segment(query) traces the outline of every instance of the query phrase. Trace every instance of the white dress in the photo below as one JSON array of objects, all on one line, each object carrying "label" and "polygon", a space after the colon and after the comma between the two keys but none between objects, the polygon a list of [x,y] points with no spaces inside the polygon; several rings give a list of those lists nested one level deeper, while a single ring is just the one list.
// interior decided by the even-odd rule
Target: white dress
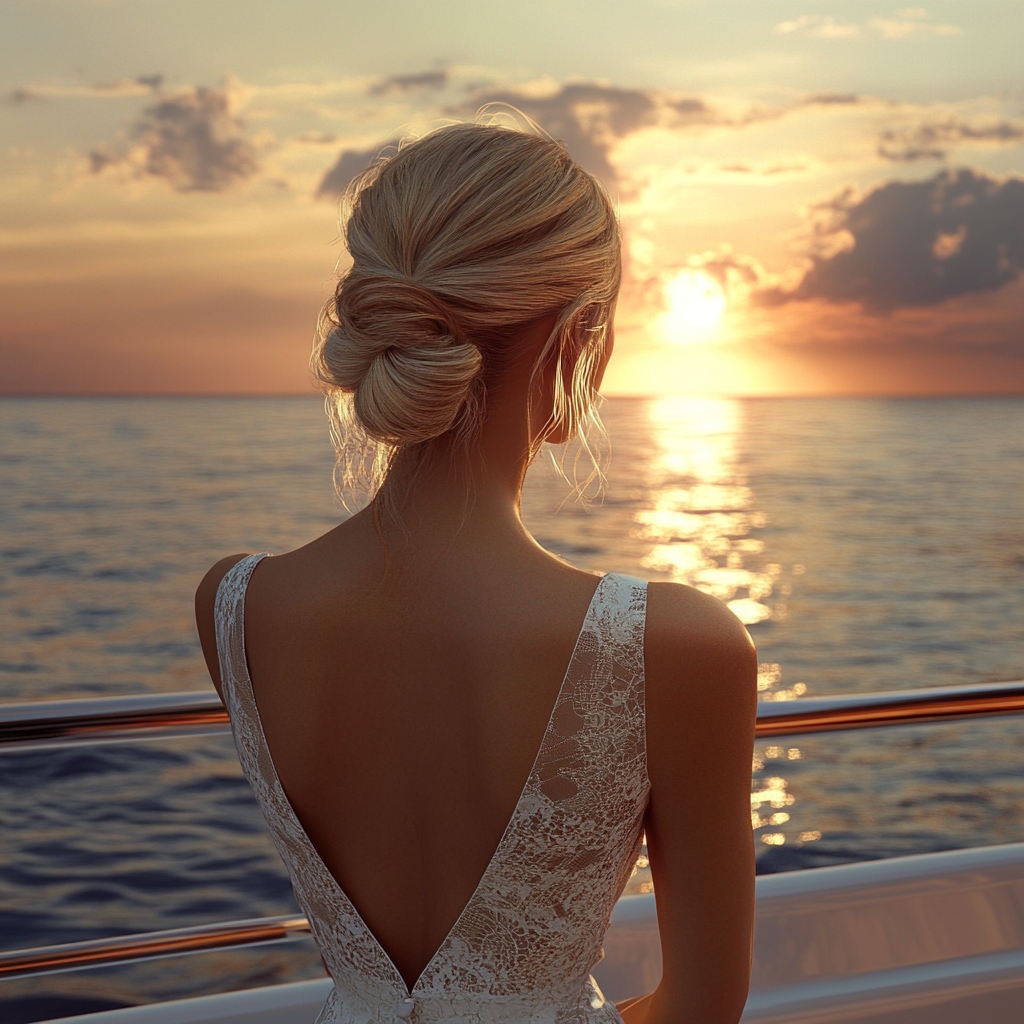
[{"label": "white dress", "polygon": [[284,793],[265,740],[246,664],[243,619],[245,592],[254,567],[264,555],[253,555],[239,562],[223,579],[216,600],[216,627],[222,685],[242,768],[254,791],[335,985],[316,1022],[454,1024],[482,1021],[558,1024],[612,1024],[621,1020],[612,1003],[606,1003],[590,973],[603,956],[602,943],[612,912],[636,864],[649,790],[646,759],[643,646],[646,611],[646,583],[614,573],[603,577],[596,589],[534,763],[506,830],[466,907],[411,989],[318,855]]}]

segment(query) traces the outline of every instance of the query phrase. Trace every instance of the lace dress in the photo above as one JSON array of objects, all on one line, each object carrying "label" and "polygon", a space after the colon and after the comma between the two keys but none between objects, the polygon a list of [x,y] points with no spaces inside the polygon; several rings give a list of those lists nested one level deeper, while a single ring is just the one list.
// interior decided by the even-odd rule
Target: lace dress
[{"label": "lace dress", "polygon": [[498,847],[463,912],[410,991],[399,972],[318,855],[284,793],[265,740],[245,660],[243,616],[246,587],[261,554],[240,561],[223,579],[216,598],[216,627],[223,692],[243,770],[252,787],[335,985],[316,1022],[435,1024],[467,1024],[480,1021],[561,1024],[612,1024],[621,1020],[612,1003],[606,1003],[590,973],[603,955],[602,944],[612,913],[636,863],[649,788],[646,764],[643,649],[647,584],[615,573],[603,577],[596,589],[530,774]]}]

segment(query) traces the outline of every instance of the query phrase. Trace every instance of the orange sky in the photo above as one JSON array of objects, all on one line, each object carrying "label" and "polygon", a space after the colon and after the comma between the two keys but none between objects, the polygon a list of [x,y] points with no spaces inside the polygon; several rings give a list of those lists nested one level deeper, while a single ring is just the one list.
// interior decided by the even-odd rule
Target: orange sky
[{"label": "orange sky", "polygon": [[[1018,393],[1024,390],[1024,126],[1010,24],[993,16],[983,27],[967,21],[967,4],[895,11],[846,2],[837,13],[748,17],[739,38],[723,4],[641,4],[645,17],[629,27],[638,49],[610,49],[599,18],[587,57],[554,53],[527,34],[498,52],[486,19],[462,24],[458,58],[414,24],[390,49],[377,38],[386,18],[346,4],[349,34],[366,43],[359,67],[296,62],[310,34],[242,18],[237,4],[211,4],[227,15],[198,43],[180,4],[87,6],[56,0],[21,7],[7,30],[2,122],[7,143],[0,170],[0,393],[296,393],[310,389],[307,359],[318,308],[330,294],[339,248],[335,199],[346,178],[401,128],[470,114],[486,100],[512,101],[556,135],[618,198],[629,277],[620,303],[616,354],[605,381],[608,394],[845,394]],[[707,61],[675,61],[659,40],[667,30],[695,34]],[[536,18],[558,19],[569,6],[537,6]]]}]

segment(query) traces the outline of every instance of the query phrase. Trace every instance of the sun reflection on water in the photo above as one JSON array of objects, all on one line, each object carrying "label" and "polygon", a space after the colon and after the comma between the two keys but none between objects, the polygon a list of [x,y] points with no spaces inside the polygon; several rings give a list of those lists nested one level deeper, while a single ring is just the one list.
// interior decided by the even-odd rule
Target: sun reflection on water
[{"label": "sun reflection on water", "polygon": [[744,566],[747,556],[763,554],[764,542],[747,534],[766,525],[767,517],[753,507],[754,497],[740,466],[738,443],[743,411],[737,400],[699,397],[675,397],[651,403],[652,440],[657,447],[648,464],[648,491],[653,497],[653,507],[640,508],[634,515],[634,536],[652,544],[641,565],[724,600],[745,625],[770,619],[773,609],[763,601],[771,594],[781,566],[770,564],[754,569]]},{"label": "sun reflection on water", "polygon": [[[649,414],[653,450],[648,455],[645,484],[649,503],[633,512],[632,535],[649,546],[640,563],[650,572],[694,587],[722,600],[747,625],[786,618],[791,584],[779,584],[783,566],[771,561],[767,541],[755,535],[769,524],[767,515],[757,509],[741,455],[743,405],[735,399],[678,396],[651,403]],[[804,845],[822,838],[819,830],[786,833],[796,799],[788,780],[780,775],[762,776],[772,761],[798,761],[804,756],[799,748],[769,744],[754,752],[750,823],[764,846]],[[808,691],[805,682],[783,683],[783,668],[775,662],[759,665],[758,680],[759,700],[782,701],[798,699]],[[645,851],[642,864],[631,884],[631,891],[650,891]],[[801,576],[804,566],[793,566],[792,575]]]}]

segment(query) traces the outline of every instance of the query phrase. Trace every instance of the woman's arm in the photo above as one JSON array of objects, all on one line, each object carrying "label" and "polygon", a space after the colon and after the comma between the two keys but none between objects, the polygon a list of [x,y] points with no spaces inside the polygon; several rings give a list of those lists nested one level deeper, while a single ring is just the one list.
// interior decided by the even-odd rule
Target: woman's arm
[{"label": "woman's arm", "polygon": [[735,1024],[741,1016],[748,991],[754,907],[754,858],[750,814],[750,785],[756,706],[757,655],[745,629],[720,601],[678,584],[650,584],[645,657],[647,700],[648,768],[652,789],[645,825],[656,896],[664,965],[662,982],[653,994],[622,1007],[625,1024]]}]

